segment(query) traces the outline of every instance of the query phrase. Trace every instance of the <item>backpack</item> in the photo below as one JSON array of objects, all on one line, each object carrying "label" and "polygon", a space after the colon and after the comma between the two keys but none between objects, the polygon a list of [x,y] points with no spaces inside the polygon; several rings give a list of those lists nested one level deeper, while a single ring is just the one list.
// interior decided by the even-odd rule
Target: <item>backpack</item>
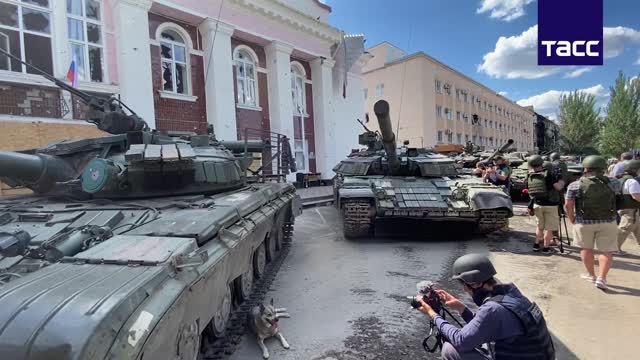
[{"label": "backpack", "polygon": [[604,176],[584,176],[579,179],[579,196],[576,200],[576,209],[583,219],[588,220],[608,220],[616,216],[616,195],[610,185],[610,179]]},{"label": "backpack", "polygon": [[528,192],[529,196],[537,200],[545,200],[551,202],[559,202],[560,198],[559,193],[554,189],[549,189],[547,185],[547,178],[549,174],[548,170],[544,170],[542,171],[529,173],[527,178]]}]

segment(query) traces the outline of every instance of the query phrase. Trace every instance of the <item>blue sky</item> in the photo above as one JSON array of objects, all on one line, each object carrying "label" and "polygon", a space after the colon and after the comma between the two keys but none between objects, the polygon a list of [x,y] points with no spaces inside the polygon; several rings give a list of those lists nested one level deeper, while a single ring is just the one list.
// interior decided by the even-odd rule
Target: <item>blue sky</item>
[{"label": "blue sky", "polygon": [[596,95],[600,105],[606,105],[609,89],[620,70],[631,76],[640,75],[640,0],[604,0],[604,12],[605,58],[603,66],[589,67],[540,67],[536,65],[537,17],[537,0],[325,0],[333,9],[330,19],[331,24],[349,33],[364,33],[367,40],[365,45],[369,47],[386,40],[409,52],[423,51],[500,93],[505,91],[507,97],[524,105],[534,105],[536,111],[554,117],[559,96],[564,91],[581,89]]}]

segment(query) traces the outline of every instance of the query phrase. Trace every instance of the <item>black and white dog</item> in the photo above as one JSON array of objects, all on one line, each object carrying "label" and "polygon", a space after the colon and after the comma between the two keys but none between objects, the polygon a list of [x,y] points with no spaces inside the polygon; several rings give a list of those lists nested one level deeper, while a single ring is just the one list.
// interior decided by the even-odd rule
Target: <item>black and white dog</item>
[{"label": "black and white dog", "polygon": [[268,349],[264,343],[264,340],[273,337],[277,337],[284,348],[288,350],[290,346],[280,331],[279,326],[279,318],[290,318],[290,316],[287,312],[286,308],[275,308],[273,297],[269,304],[261,304],[253,308],[249,317],[249,326],[253,333],[256,334],[258,344],[261,350],[264,359],[269,359],[269,353]]}]

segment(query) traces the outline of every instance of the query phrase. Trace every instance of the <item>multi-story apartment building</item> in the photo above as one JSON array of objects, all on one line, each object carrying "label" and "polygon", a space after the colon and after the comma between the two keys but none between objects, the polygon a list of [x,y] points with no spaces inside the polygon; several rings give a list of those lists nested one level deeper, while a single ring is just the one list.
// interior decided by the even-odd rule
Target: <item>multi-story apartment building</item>
[{"label": "multi-story apartment building", "polygon": [[543,152],[547,153],[560,150],[560,129],[557,123],[540,114],[536,113],[537,120],[536,125],[536,146],[540,152]]},{"label": "multi-story apartment building", "polygon": [[[422,52],[406,55],[404,51],[388,43],[384,42],[367,50],[371,58],[363,68],[365,111],[374,120],[373,105],[377,100],[382,99],[389,101],[392,111],[391,115],[398,144],[408,139],[414,146],[432,147],[437,144],[465,144],[469,141],[488,149],[496,148],[513,138],[517,149],[527,151],[534,150],[536,116],[532,109],[522,107],[476,81]],[[370,121],[372,128],[378,127],[376,122]]]},{"label": "multi-story apartment building", "polygon": [[[290,139],[299,172],[322,172],[323,178],[332,179],[332,167],[357,144],[358,123],[338,120],[361,116],[363,104],[359,57],[363,54],[363,45],[347,47],[357,41],[329,24],[330,7],[315,0],[0,0],[0,48],[64,81],[73,61],[77,70],[77,88],[100,96],[117,95],[158,131],[193,131],[205,134],[209,125],[213,125],[216,138],[223,140],[242,138],[245,128],[254,128],[286,134]],[[102,134],[95,126],[82,121],[87,117],[87,108],[78,99],[18,62],[0,55],[0,150],[20,150],[40,146],[54,140]]]}]

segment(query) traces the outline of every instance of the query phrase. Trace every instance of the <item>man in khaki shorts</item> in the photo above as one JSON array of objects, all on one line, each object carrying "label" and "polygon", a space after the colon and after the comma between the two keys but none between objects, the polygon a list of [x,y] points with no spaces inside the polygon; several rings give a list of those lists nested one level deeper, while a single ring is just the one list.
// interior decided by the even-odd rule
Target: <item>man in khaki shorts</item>
[{"label": "man in khaki shorts", "polygon": [[[583,161],[584,174],[580,179],[570,184],[567,189],[565,207],[567,216],[574,227],[574,237],[577,246],[581,248],[581,259],[588,273],[580,275],[581,277],[595,283],[596,287],[606,291],[607,287],[606,277],[612,265],[613,259],[612,253],[618,250],[618,231],[616,221],[616,196],[620,191],[620,183],[617,179],[609,178],[603,175],[608,165],[604,157],[594,155],[586,157]],[[599,250],[599,274],[596,279],[594,267],[594,249]]]},{"label": "man in khaki shorts", "polygon": [[636,241],[640,246],[640,181],[640,160],[629,160],[624,162],[624,173],[618,178],[621,183],[622,193],[621,201],[618,205],[620,220],[618,227],[618,251],[615,255],[622,256],[627,254],[622,250],[622,246],[630,234],[633,234]]},{"label": "man in khaki shorts", "polygon": [[527,159],[530,170],[525,181],[525,185],[531,200],[528,207],[529,211],[529,216],[535,214],[537,225],[535,242],[532,250],[536,252],[540,251],[540,242],[544,242],[542,252],[549,254],[553,253],[551,246],[554,230],[558,230],[559,224],[559,215],[558,208],[561,198],[560,192],[564,186],[564,182],[561,176],[545,168],[543,158],[538,155],[533,155]]}]

